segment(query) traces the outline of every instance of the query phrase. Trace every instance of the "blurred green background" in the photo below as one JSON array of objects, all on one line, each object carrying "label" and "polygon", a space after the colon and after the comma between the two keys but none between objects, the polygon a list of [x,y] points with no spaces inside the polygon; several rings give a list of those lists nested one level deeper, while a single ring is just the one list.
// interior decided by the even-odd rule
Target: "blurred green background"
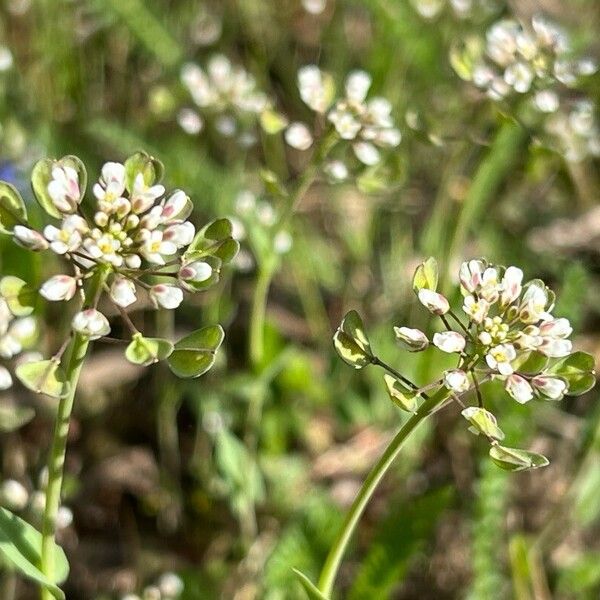
[{"label": "blurred green background", "polygon": [[[98,345],[82,379],[69,446],[65,500],[75,518],[58,536],[72,563],[67,599],[116,599],[141,590],[165,571],[176,571],[186,584],[181,599],[290,600],[304,598],[290,568],[315,576],[360,482],[405,416],[390,402],[378,372],[353,372],[334,355],[330,338],[345,311],[355,307],[364,317],[377,353],[422,384],[445,366],[433,351],[406,358],[395,345],[392,325],[428,328],[429,318],[416,306],[410,284],[412,272],[422,258],[433,254],[442,266],[447,290],[462,258],[476,256],[522,267],[527,278],[542,277],[559,293],[556,314],[571,319],[579,347],[598,354],[600,217],[598,160],[590,155],[571,162],[547,142],[541,124],[521,121],[514,104],[495,104],[455,74],[450,57],[470,35],[484,35],[489,24],[508,14],[524,19],[541,10],[568,29],[575,46],[597,58],[600,5],[596,0],[477,2],[464,14],[444,0],[327,0],[228,0],[209,2],[186,0],[2,0],[0,7],[0,177],[16,184],[29,201],[28,173],[38,157],[76,154],[85,161],[92,180],[102,164],[142,148],[164,162],[168,188],[182,187],[194,200],[196,225],[221,216],[233,217],[242,239],[242,255],[217,289],[192,301],[175,325],[183,331],[219,321],[228,333],[216,367],[202,379],[182,383],[159,366],[143,371],[126,364],[119,349]],[[339,599],[594,599],[600,596],[600,418],[596,392],[560,403],[519,406],[491,386],[487,393],[510,441],[544,452],[553,462],[544,470],[517,475],[503,473],[487,460],[487,444],[468,433],[456,411],[443,411],[413,438],[369,507],[337,582]],[[269,212],[280,207],[259,176],[264,166],[293,183],[308,158],[257,127],[257,143],[247,147],[206,127],[199,135],[186,134],[176,122],[179,110],[192,105],[178,74],[188,60],[202,64],[217,51],[246,68],[289,120],[310,120],[295,83],[300,66],[316,62],[341,84],[347,72],[358,67],[372,74],[374,91],[389,99],[404,139],[381,165],[335,187],[320,177],[308,192],[291,224],[292,247],[283,257],[268,298],[265,352],[259,365],[248,360],[249,313],[256,282],[257,243]],[[0,399],[7,413],[16,406],[34,406],[37,416],[21,428],[6,427],[0,437],[2,478],[19,480],[30,492],[36,489],[51,435],[52,405],[15,387]],[[0,240],[1,273],[18,275],[38,286],[60,263],[24,252],[7,239]],[[41,350],[49,356],[69,325],[57,308],[40,303]],[[1,598],[32,598],[33,588],[4,571]],[[600,75],[587,78],[585,93],[595,104],[600,96]],[[250,215],[240,213],[240,194],[250,190],[256,201]],[[159,326],[152,311],[137,316],[151,328]]]}]

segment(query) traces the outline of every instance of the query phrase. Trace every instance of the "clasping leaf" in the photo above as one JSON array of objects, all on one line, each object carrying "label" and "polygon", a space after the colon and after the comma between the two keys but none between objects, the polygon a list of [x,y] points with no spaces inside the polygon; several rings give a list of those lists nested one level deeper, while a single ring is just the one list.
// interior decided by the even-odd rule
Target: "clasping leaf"
[{"label": "clasping leaf", "polygon": [[353,310],[346,314],[333,338],[335,348],[340,357],[348,364],[356,369],[359,369],[373,362],[374,358],[371,350],[370,343],[364,330],[364,326],[361,318],[357,312]]}]

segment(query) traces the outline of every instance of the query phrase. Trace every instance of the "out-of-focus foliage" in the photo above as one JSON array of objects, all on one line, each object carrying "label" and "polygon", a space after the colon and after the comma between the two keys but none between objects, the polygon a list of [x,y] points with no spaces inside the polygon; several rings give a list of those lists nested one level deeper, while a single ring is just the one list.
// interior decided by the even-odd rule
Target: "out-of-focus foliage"
[{"label": "out-of-focus foliage", "polygon": [[[421,386],[456,362],[430,349],[414,354],[399,350],[391,325],[419,327],[431,338],[433,325],[413,296],[412,273],[431,254],[440,262],[438,288],[457,306],[455,274],[462,260],[485,255],[493,263],[520,265],[530,278],[541,277],[558,295],[554,314],[570,319],[575,347],[599,355],[598,263],[600,231],[597,126],[600,75],[593,71],[568,86],[557,80],[561,111],[546,114],[530,104],[549,79],[534,80],[527,92],[513,90],[499,98],[474,80],[474,66],[488,61],[486,34],[496,22],[511,18],[528,27],[537,13],[558,24],[570,40],[570,56],[597,62],[600,9],[595,0],[505,2],[498,0],[284,0],[280,1],[2,0],[0,7],[0,175],[21,193],[32,225],[39,229],[45,221],[29,187],[29,173],[38,158],[77,155],[93,174],[108,160],[121,160],[142,149],[164,162],[167,189],[183,188],[195,204],[190,219],[198,228],[216,218],[229,217],[242,250],[210,291],[191,298],[174,322],[144,305],[130,315],[147,336],[180,340],[196,329],[220,322],[227,334],[210,372],[197,380],[177,381],[163,364],[143,369],[122,359],[125,348],[98,343],[83,373],[71,426],[59,540],[72,566],[64,588],[68,599],[173,598],[300,599],[306,597],[292,567],[315,579],[346,511],[364,476],[407,415],[392,402],[378,372],[368,366],[357,373],[337,358],[330,338],[344,315],[353,308],[363,317],[372,348]],[[337,581],[337,598],[443,599],[530,598],[598,598],[600,414],[596,391],[561,401],[508,406],[500,385],[485,383],[489,410],[504,414],[502,425],[508,447],[527,447],[552,459],[549,468],[509,475],[489,463],[487,442],[469,434],[458,411],[442,409],[409,442],[369,506]],[[12,375],[22,356],[34,351],[50,357],[67,333],[70,310],[39,300],[33,314],[37,339],[8,357],[0,334],[0,358],[14,382],[0,393],[0,504],[28,522],[39,527],[55,401],[29,392]],[[400,141],[365,149],[365,129],[329,149],[329,135],[349,120],[343,103],[332,120],[327,116],[335,100],[347,101],[346,76],[360,69],[372,80],[363,101],[385,98]],[[57,259],[27,252],[3,236],[0,240],[0,274],[16,276],[37,288],[60,268]],[[256,290],[269,279],[262,355],[255,361],[248,348]],[[327,109],[319,112],[298,89],[298,70],[317,64]],[[207,75],[211,64],[219,82],[243,81],[242,91],[211,87],[185,85],[184,66],[195,65]],[[1,598],[34,598],[35,588],[4,567],[0,581]],[[318,152],[324,161],[287,222],[279,219]]]}]

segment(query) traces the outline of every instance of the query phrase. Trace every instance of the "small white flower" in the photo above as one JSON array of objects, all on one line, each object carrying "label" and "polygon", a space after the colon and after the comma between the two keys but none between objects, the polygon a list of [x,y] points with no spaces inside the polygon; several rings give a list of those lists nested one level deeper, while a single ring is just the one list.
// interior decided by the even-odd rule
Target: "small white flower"
[{"label": "small white flower", "polygon": [[82,199],[77,171],[72,166],[56,166],[52,167],[51,176],[52,178],[48,184],[47,189],[54,205],[61,213],[69,214],[75,212]]},{"label": "small white flower", "polygon": [[165,188],[160,184],[149,186],[145,183],[144,177],[142,173],[138,173],[134,181],[133,188],[130,197],[130,202],[133,212],[139,214],[145,212],[151,208],[154,204],[165,192]]},{"label": "small white flower", "polygon": [[525,323],[535,323],[549,317],[546,311],[546,306],[548,302],[548,294],[546,288],[536,282],[528,284],[522,297],[519,309],[519,318]]},{"label": "small white flower", "polygon": [[490,349],[490,350],[486,356],[486,362],[491,369],[496,370],[503,375],[508,375],[512,374],[514,370],[511,363],[516,357],[516,352],[514,346],[511,344],[500,344]]},{"label": "small white flower", "polygon": [[107,335],[110,331],[110,326],[106,317],[99,311],[93,308],[89,308],[79,312],[73,317],[72,324],[73,330],[91,340],[95,340]]},{"label": "small white flower", "polygon": [[188,196],[181,190],[176,190],[170,196],[162,208],[161,215],[162,220],[166,223],[176,220],[186,220],[192,210],[192,205]]},{"label": "small white flower", "polygon": [[14,240],[21,246],[32,251],[38,251],[45,250],[49,247],[49,243],[43,236],[43,235],[36,231],[27,227],[20,225],[16,225],[13,229]]},{"label": "small white flower", "polygon": [[478,299],[470,295],[465,297],[463,306],[463,310],[469,317],[473,321],[481,324],[487,315],[490,308],[490,304],[486,300]]},{"label": "small white flower", "polygon": [[176,574],[172,572],[167,572],[161,575],[157,583],[163,597],[175,600],[174,599],[181,595],[184,589],[184,585],[182,579]]},{"label": "small white flower", "polygon": [[459,353],[464,350],[466,343],[465,338],[459,333],[452,331],[447,331],[439,333],[435,333],[433,337],[433,344],[442,351],[448,353]]},{"label": "small white flower", "polygon": [[323,13],[327,5],[327,0],[302,0],[302,5],[304,9],[307,12],[313,15],[319,15]]},{"label": "small white flower", "polygon": [[370,75],[364,71],[358,70],[350,73],[347,78],[345,84],[346,97],[350,100],[357,103],[362,103],[366,98],[367,94],[372,82]]},{"label": "small white flower", "polygon": [[458,394],[466,392],[470,389],[470,382],[467,374],[462,369],[454,369],[444,372],[444,385],[450,390]]},{"label": "small white flower", "polygon": [[50,301],[67,301],[74,297],[77,287],[77,280],[73,277],[66,275],[57,275],[52,277],[44,283],[40,289],[40,294],[46,299]]},{"label": "small white flower", "polygon": [[193,240],[195,233],[195,227],[190,221],[184,221],[186,222],[171,225],[164,230],[163,236],[163,240],[173,242],[178,247],[183,247],[189,245]]},{"label": "small white flower", "polygon": [[56,526],[59,531],[65,529],[71,525],[73,521],[73,514],[70,508],[61,505],[58,509],[56,517]]},{"label": "small white flower", "polygon": [[176,254],[177,250],[177,245],[171,241],[165,240],[163,231],[157,230],[153,230],[144,243],[140,251],[143,256],[149,262],[160,265],[164,265],[165,261],[162,255],[170,256]]},{"label": "small white flower", "polygon": [[507,268],[502,280],[501,285],[502,292],[500,297],[502,306],[506,306],[512,303],[520,296],[522,290],[523,270],[513,266]]},{"label": "small white flower", "polygon": [[418,299],[431,313],[438,315],[442,315],[446,313],[451,309],[448,300],[443,295],[423,287],[418,293]]},{"label": "small white flower", "polygon": [[534,78],[534,74],[528,65],[521,62],[516,62],[507,67],[504,73],[504,79],[506,83],[514,88],[519,93],[527,93],[531,87],[532,82]]},{"label": "small white flower", "polygon": [[196,135],[201,132],[204,125],[203,121],[196,111],[188,108],[182,108],[177,115],[177,122],[184,132],[190,135]]},{"label": "small white flower", "polygon": [[403,347],[412,352],[421,351],[427,348],[429,344],[429,341],[426,335],[418,329],[414,329],[406,327],[394,327],[394,330],[397,340]]},{"label": "small white flower", "polygon": [[480,260],[470,260],[461,264],[459,271],[459,277],[461,285],[466,292],[472,293],[478,290],[482,283],[483,273],[485,269],[485,263]]},{"label": "small white flower", "polygon": [[372,166],[376,164],[380,161],[380,154],[376,147],[372,144],[368,142],[357,142],[352,145],[353,150],[357,158],[364,164],[368,166]]},{"label": "small white flower", "polygon": [[301,97],[305,104],[318,113],[324,113],[327,109],[329,105],[329,96],[323,74],[317,66],[313,65],[308,65],[299,69],[298,74],[298,85]]},{"label": "small white flower", "polygon": [[106,208],[108,213],[112,211],[112,207],[116,201],[120,199],[125,190],[125,180],[126,176],[124,164],[115,162],[108,162],[103,165],[99,182],[94,185],[93,191],[101,206]]},{"label": "small white flower", "polygon": [[329,162],[324,166],[324,170],[327,175],[335,182],[340,182],[345,180],[349,177],[349,172],[347,167],[342,161],[338,160],[334,160]]},{"label": "small white flower", "polygon": [[136,294],[136,290],[134,282],[124,277],[115,277],[111,285],[110,292],[110,297],[114,303],[123,308],[125,308],[136,302],[137,299]]},{"label": "small white flower", "polygon": [[513,399],[522,404],[525,404],[533,398],[533,389],[527,380],[521,376],[514,373],[507,377],[505,387],[506,390]]},{"label": "small white flower", "polygon": [[183,293],[181,289],[176,286],[167,284],[158,284],[151,287],[150,294],[151,298],[160,306],[167,309],[174,309],[178,307],[183,300]]},{"label": "small white flower", "polygon": [[273,241],[273,246],[274,250],[277,254],[282,255],[287,254],[291,250],[293,243],[292,237],[289,232],[285,231],[279,231],[276,235]]},{"label": "small white flower", "polygon": [[566,392],[568,387],[565,381],[557,377],[545,376],[541,375],[533,378],[532,381],[533,388],[545,397],[554,400],[560,400]]},{"label": "small white flower", "polygon": [[181,280],[199,283],[209,280],[213,273],[211,265],[203,261],[194,261],[183,266],[179,271],[178,275]]},{"label": "small white flower", "polygon": [[0,392],[9,389],[12,385],[13,381],[10,373],[6,367],[0,365]]},{"label": "small white flower", "polygon": [[307,150],[313,144],[313,139],[309,129],[304,123],[298,122],[293,122],[286,130],[284,136],[287,143],[292,147],[302,151]]},{"label": "small white flower", "polygon": [[540,90],[535,94],[534,99],[535,106],[543,113],[553,113],[557,111],[559,107],[559,97],[554,91],[550,90]]},{"label": "small white flower", "polygon": [[3,481],[0,487],[0,501],[3,506],[14,511],[21,511],[25,509],[29,501],[29,493],[25,487],[19,481],[12,479],[8,479]]},{"label": "small white flower", "polygon": [[80,246],[82,242],[82,235],[88,231],[88,226],[85,220],[78,215],[71,215],[64,219],[60,229],[50,224],[44,228],[44,236],[50,243],[50,248],[57,254],[64,254],[77,250]]}]

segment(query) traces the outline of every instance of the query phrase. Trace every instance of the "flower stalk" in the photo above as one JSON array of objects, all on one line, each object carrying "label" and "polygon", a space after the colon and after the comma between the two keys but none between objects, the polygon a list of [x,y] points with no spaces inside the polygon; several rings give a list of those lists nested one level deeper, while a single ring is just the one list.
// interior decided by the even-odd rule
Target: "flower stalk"
[{"label": "flower stalk", "polygon": [[365,508],[382,479],[399,454],[405,442],[415,429],[447,401],[450,396],[448,389],[441,388],[434,394],[427,398],[396,434],[363,483],[345,519],[342,527],[328,555],[321,572],[318,583],[318,588],[326,598],[330,596],[342,559]]}]

